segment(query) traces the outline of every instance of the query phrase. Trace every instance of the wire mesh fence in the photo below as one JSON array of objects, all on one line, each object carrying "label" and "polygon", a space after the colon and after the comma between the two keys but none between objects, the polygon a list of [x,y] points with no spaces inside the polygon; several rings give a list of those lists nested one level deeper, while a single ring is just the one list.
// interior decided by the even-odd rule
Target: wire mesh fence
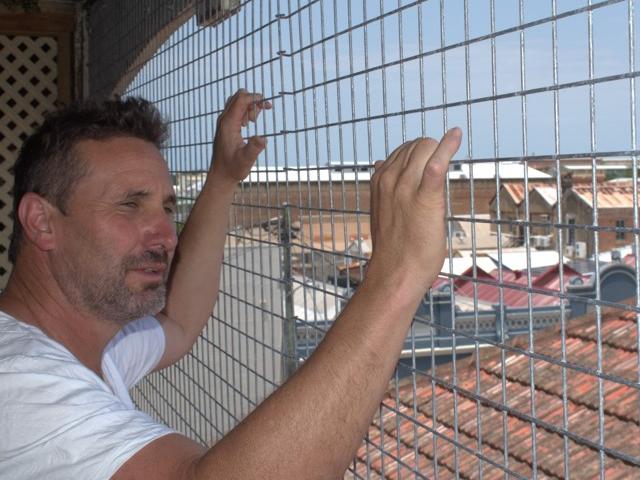
[{"label": "wire mesh fence", "polygon": [[133,393],[138,406],[191,437],[209,445],[219,439],[285,379],[313,351],[363,277],[371,249],[369,218],[369,181],[374,161],[384,159],[398,144],[419,136],[438,137],[455,124],[464,130],[464,142],[450,169],[447,181],[448,254],[439,277],[417,311],[394,377],[347,476],[351,478],[633,478],[640,472],[640,402],[638,213],[635,2],[631,0],[581,1],[431,0],[417,1],[260,0],[239,2],[222,18],[193,17],[188,2],[133,2],[118,10],[105,1],[90,6],[92,90],[104,95],[127,85],[120,93],[150,98],[171,120],[171,142],[165,151],[179,201],[178,229],[186,218],[209,170],[215,123],[228,97],[240,88],[263,93],[274,105],[245,134],[267,136],[268,146],[247,179],[239,187],[232,207],[218,302],[209,323],[190,354],[176,366],[148,377]]}]

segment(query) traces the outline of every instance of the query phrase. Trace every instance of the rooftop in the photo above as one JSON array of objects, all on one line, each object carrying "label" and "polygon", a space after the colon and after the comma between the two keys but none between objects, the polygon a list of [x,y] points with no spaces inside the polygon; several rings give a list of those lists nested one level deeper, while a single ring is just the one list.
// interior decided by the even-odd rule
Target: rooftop
[{"label": "rooftop", "polygon": [[[323,166],[304,165],[289,168],[267,167],[254,167],[244,183],[327,182],[349,182],[360,181],[369,182],[373,166],[368,164],[358,165],[346,164],[329,167]],[[468,180],[472,172],[475,180],[495,179],[496,171],[495,165],[492,161],[471,167],[469,163],[459,162],[459,170],[450,169],[449,174],[449,180]],[[506,162],[500,163],[499,170],[500,178],[504,180],[523,180],[526,173],[530,179],[551,179],[550,175],[530,167],[526,167],[520,162]]]},{"label": "rooftop", "polygon": [[[469,179],[473,173],[473,178],[477,180],[488,179],[496,179],[496,169],[495,162],[485,162],[476,164],[463,162],[459,162],[459,170],[449,170],[449,180],[465,179]],[[529,179],[552,179],[550,175],[534,168],[527,167],[521,162],[500,162],[498,170],[500,179],[505,180],[523,180],[525,176]]]},{"label": "rooftop", "polygon": [[531,191],[538,193],[542,199],[546,202],[548,206],[554,206],[557,202],[557,190],[556,186],[552,185],[536,185]]},{"label": "rooftop", "polygon": [[[597,203],[598,209],[632,208],[634,204],[633,201],[633,183],[628,182],[610,182],[596,185]],[[573,193],[583,202],[593,209],[593,185],[580,184],[572,187]]]},{"label": "rooftop", "polygon": [[[433,382],[427,374],[417,374],[415,398],[412,389],[412,377],[403,380],[389,389],[380,412],[369,429],[368,440],[358,451],[356,472],[366,478],[413,478],[416,469],[427,478],[432,478],[437,467],[439,479],[460,478],[477,478],[482,466],[484,479],[504,479],[505,471],[491,464],[504,465],[506,444],[509,471],[525,478],[532,478],[534,462],[538,475],[548,478],[564,478],[563,395],[563,370],[557,363],[535,359],[513,350],[487,349],[467,359],[458,361],[456,387],[450,364],[437,367]],[[566,368],[567,430],[573,437],[566,440],[569,466],[573,478],[597,478],[599,474],[599,419],[598,380],[594,373]],[[640,439],[639,392],[637,386],[628,386],[620,381],[602,380],[605,460],[604,468],[607,479],[638,478],[640,467],[620,458],[620,453],[640,462]],[[602,371],[636,385],[638,372],[638,326],[635,312],[613,310],[602,310]],[[566,361],[596,371],[598,347],[594,314],[590,314],[568,322],[566,337]],[[559,326],[535,334],[535,351],[557,362],[561,357],[562,340]],[[509,341],[509,346],[526,351],[530,348],[525,335]],[[504,374],[508,412],[504,410],[502,380]],[[532,430],[536,440],[536,458],[532,456]],[[529,420],[533,407],[537,418],[535,428]],[[367,477],[367,457],[372,475]],[[382,444],[386,453],[384,457],[379,453]],[[533,389],[535,403],[530,402]],[[456,450],[454,440],[462,446]]]},{"label": "rooftop", "polygon": [[[526,270],[513,271],[505,269],[502,272],[502,282],[500,282],[498,269],[488,270],[477,267],[475,277],[472,267],[462,273],[454,282],[457,306],[461,299],[460,297],[473,298],[477,297],[482,304],[491,305],[500,303],[501,294],[503,304],[508,307],[528,307],[530,301],[533,308],[561,304],[560,266],[556,264],[551,266],[537,274],[531,276],[531,284],[529,288]],[[562,271],[565,290],[576,277],[586,283],[588,276],[580,273],[565,264]],[[448,280],[439,278],[434,287],[448,284]]]},{"label": "rooftop", "polygon": [[[501,186],[508,194],[516,205],[520,205],[524,201],[525,197],[525,187],[524,183],[506,183]],[[533,190],[534,188],[539,187],[545,186],[545,184],[537,183],[528,183],[529,191]],[[546,188],[556,188],[550,185]]]}]

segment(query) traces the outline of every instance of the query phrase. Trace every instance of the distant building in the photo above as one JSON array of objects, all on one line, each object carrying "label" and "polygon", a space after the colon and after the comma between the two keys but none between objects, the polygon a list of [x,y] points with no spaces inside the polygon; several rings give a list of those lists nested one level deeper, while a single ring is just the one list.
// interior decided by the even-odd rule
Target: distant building
[{"label": "distant building", "polygon": [[[499,209],[501,222],[508,222],[502,224],[501,232],[503,236],[503,246],[512,246],[523,245],[525,238],[524,224],[520,223],[526,218],[525,183],[504,183],[500,189],[500,204],[498,210],[498,195],[494,195],[490,202],[490,214],[492,221],[491,228],[493,233],[497,234],[497,214]],[[530,231],[530,235],[539,236],[547,236],[551,234],[551,221],[557,200],[554,184],[548,183],[532,182],[528,184],[529,190],[529,219],[533,224]],[[551,243],[539,245],[543,248],[551,248]]]},{"label": "distant building", "polygon": [[595,182],[603,182],[613,177],[628,176],[629,171],[632,167],[632,161],[630,157],[608,156],[606,157],[597,157],[593,158],[589,157],[563,158],[557,162],[552,158],[531,158],[526,161],[528,166],[548,174],[555,178],[558,162],[560,166],[560,174],[570,173],[576,181],[583,182],[593,182],[593,172],[595,166]]},{"label": "distant building", "polygon": [[555,223],[555,219],[557,203],[557,190],[555,185],[535,185],[531,190],[529,194],[529,217],[532,224],[530,230],[530,234],[533,238],[534,247],[545,248],[555,247],[551,243],[551,236],[553,232],[552,223]]},{"label": "distant building", "polygon": [[[558,224],[557,211],[557,187],[553,184],[533,182],[529,183],[528,202],[526,198],[523,184],[502,184],[500,191],[500,205],[498,205],[498,195],[494,196],[490,203],[491,230],[497,235],[498,211],[500,215],[502,239],[502,247],[525,245],[525,222],[529,222],[529,239],[531,248],[544,249],[557,249],[559,234],[563,234],[564,256],[575,258],[590,258],[595,254],[594,239],[594,229],[588,228],[594,224],[594,203],[593,198],[594,188],[592,183],[584,183],[585,178],[578,177],[579,182],[571,173],[562,176],[562,218],[559,222],[567,226],[553,227]],[[633,226],[633,185],[628,178],[597,182],[595,190],[597,200],[599,252],[620,248],[630,244],[633,236],[625,230]],[[526,208],[528,204],[528,218]]]},{"label": "distant building", "polygon": [[513,185],[522,184],[527,177],[531,182],[550,183],[554,180],[550,175],[530,167],[526,167],[522,162],[500,162],[496,171],[496,161],[478,163],[455,162],[449,172],[449,194],[452,214],[457,216],[463,214],[489,214],[490,210],[490,203],[496,192],[496,176],[498,176],[500,183]]},{"label": "distant building", "polygon": [[[346,165],[316,166],[304,165],[289,168],[273,167],[255,167],[239,187],[231,209],[230,222],[231,227],[252,227],[283,214],[283,204],[290,203],[290,214],[293,221],[312,216],[323,215],[330,219],[331,211],[365,212],[369,210],[371,165]],[[472,163],[456,162],[449,171],[449,198],[453,215],[484,214],[489,214],[489,202],[495,194],[497,173],[501,182],[522,183],[526,175],[532,181],[549,183],[554,179],[548,174],[529,167],[520,162],[501,162],[496,172],[495,162]],[[174,181],[179,202],[179,220],[183,222],[204,182],[205,172],[184,172],[176,175]]]},{"label": "distant building", "polygon": [[465,256],[472,252],[476,252],[488,249],[495,250],[497,247],[496,239],[491,230],[490,215],[486,214],[464,215],[455,215],[455,219],[451,220],[451,231],[452,235],[451,244],[452,256],[456,257],[461,256]]},{"label": "distant building", "polygon": [[594,201],[594,187],[590,184],[575,184],[564,190],[562,204],[563,222],[569,226],[563,229],[564,243],[567,248],[566,254],[570,256],[585,257],[589,258],[595,253],[594,238],[594,230],[585,227],[594,225],[594,205],[597,206],[597,212],[599,251],[606,251],[625,246],[632,242],[632,234],[623,230],[614,230],[633,227],[633,184],[629,181],[613,181],[595,185],[596,200]]}]

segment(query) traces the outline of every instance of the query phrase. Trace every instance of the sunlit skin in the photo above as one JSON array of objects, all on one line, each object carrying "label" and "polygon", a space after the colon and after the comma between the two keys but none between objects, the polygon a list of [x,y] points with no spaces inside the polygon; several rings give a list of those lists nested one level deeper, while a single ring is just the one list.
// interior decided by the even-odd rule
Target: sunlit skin
[{"label": "sunlit skin", "polygon": [[[103,348],[136,309],[160,310],[157,317],[165,333],[165,350],[156,370],[175,363],[189,351],[209,319],[217,297],[229,210],[237,184],[247,175],[266,145],[265,137],[243,137],[242,128],[271,104],[242,89],[231,98],[218,120],[212,165],[206,182],[181,233],[178,247],[170,214],[175,201],[167,168],[155,146],[132,138],[115,138],[102,142],[84,141],[76,151],[90,163],[87,176],[81,179],[64,213],[33,193],[24,196],[17,211],[26,236],[6,290],[0,294],[0,310],[37,327],[69,349],[80,362],[100,375]],[[112,479],[237,479],[342,478],[384,394],[417,307],[441,267],[445,253],[444,188],[448,163],[461,144],[461,130],[453,129],[440,140],[420,139],[403,144],[383,163],[378,163],[371,181],[371,222],[374,248],[365,279],[310,358],[289,379],[221,440],[208,449],[180,434],[164,435],[145,446],[121,466]],[[170,263],[165,307],[161,309],[163,285]]]},{"label": "sunlit skin", "polygon": [[173,219],[175,196],[166,163],[154,144],[132,137],[115,137],[103,141],[85,140],[78,143],[74,153],[87,163],[87,172],[76,185],[63,211],[34,193],[27,193],[20,202],[18,214],[24,229],[24,238],[18,259],[7,288],[0,296],[0,309],[25,322],[36,326],[70,350],[82,363],[101,376],[102,350],[124,323],[145,314],[155,314],[163,308],[166,297],[166,281],[177,241]]},{"label": "sunlit skin", "polygon": [[146,314],[157,314],[164,306],[167,276],[177,241],[173,218],[175,207],[175,196],[166,163],[154,145],[136,138],[115,138],[105,141],[82,141],[76,149],[79,156],[89,160],[89,173],[81,181],[74,192],[64,215],[55,216],[60,239],[65,239],[51,256],[52,270],[68,299],[108,321],[122,324]]}]

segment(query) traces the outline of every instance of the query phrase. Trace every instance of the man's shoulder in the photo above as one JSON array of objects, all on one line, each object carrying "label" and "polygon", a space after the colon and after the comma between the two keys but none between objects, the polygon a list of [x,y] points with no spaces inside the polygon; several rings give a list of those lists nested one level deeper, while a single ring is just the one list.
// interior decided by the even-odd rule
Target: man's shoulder
[{"label": "man's shoulder", "polygon": [[[74,355],[63,346],[43,333],[38,328],[19,321],[0,311],[0,374],[7,375],[7,381],[2,382],[4,387],[26,387],[25,383],[37,382],[38,378],[49,383],[54,377],[73,377],[96,384],[97,377],[79,362]],[[0,390],[7,390],[1,386]]]},{"label": "man's shoulder", "polygon": [[41,330],[34,326],[19,321],[3,312],[0,312],[0,359],[11,356],[36,354],[58,358],[68,358],[71,354],[61,345],[45,335]]},{"label": "man's shoulder", "polygon": [[80,363],[70,352],[36,328],[0,315],[0,415],[2,427],[0,438],[0,478],[111,478],[121,465],[148,443],[173,431],[141,412],[123,403],[95,373]]}]

